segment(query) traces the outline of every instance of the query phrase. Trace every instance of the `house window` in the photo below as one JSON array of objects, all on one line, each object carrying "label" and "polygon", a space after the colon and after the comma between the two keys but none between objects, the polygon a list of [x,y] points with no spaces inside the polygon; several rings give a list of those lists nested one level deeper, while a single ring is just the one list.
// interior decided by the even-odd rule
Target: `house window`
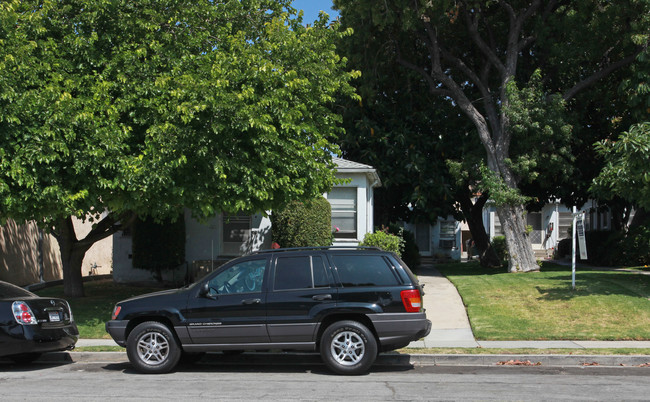
[{"label": "house window", "polygon": [[440,236],[439,247],[445,249],[451,249],[456,247],[456,221],[440,221]]},{"label": "house window", "polygon": [[328,199],[332,208],[332,225],[335,239],[357,239],[357,188],[353,187],[334,187],[328,195]]},{"label": "house window", "polygon": [[239,214],[237,215],[230,215],[224,214],[222,223],[223,233],[223,255],[242,255],[246,242],[250,239],[251,231],[251,216]]}]

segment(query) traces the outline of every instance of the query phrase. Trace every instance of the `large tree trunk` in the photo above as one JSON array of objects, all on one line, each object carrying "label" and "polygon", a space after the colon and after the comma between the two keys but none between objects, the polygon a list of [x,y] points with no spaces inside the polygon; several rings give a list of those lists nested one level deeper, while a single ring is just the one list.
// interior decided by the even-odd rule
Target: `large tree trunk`
[{"label": "large tree trunk", "polygon": [[496,208],[504,232],[508,251],[508,272],[527,272],[539,269],[536,260],[526,228],[525,211],[524,206],[516,206],[507,205]]},{"label": "large tree trunk", "polygon": [[71,216],[58,222],[57,228],[57,238],[59,245],[62,262],[63,271],[64,293],[67,297],[85,297],[83,285],[82,270],[82,265],[85,254],[92,244],[88,246],[82,246],[76,236]]},{"label": "large tree trunk", "polygon": [[482,266],[495,268],[501,266],[501,262],[490,242],[489,236],[485,230],[482,213],[485,204],[489,197],[486,192],[477,198],[475,203],[472,203],[470,191],[465,191],[456,198],[460,203],[462,212],[470,230],[474,244],[479,253],[479,261]]},{"label": "large tree trunk", "polygon": [[129,211],[116,218],[111,213],[107,213],[92,229],[85,238],[79,240],[76,235],[71,215],[58,221],[53,233],[59,244],[63,270],[64,294],[68,297],[81,297],[85,296],[83,284],[82,269],[82,265],[85,254],[95,243],[131,225],[137,216]]}]

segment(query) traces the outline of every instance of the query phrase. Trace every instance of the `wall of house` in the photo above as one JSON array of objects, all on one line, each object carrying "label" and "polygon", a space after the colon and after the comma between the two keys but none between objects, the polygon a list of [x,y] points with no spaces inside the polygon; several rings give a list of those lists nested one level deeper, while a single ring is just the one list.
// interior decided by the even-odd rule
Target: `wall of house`
[{"label": "wall of house", "polygon": [[[190,210],[185,211],[185,230],[186,234],[185,249],[185,264],[173,270],[163,272],[163,280],[171,282],[181,282],[187,278],[195,279],[218,267],[224,262],[234,257],[251,253],[258,250],[271,248],[271,224],[270,219],[266,214],[260,213],[250,216],[250,230],[244,236],[244,240],[235,249],[229,245],[224,245],[224,222],[223,215],[219,214],[209,219],[200,221],[192,217]],[[117,233],[114,237],[114,249],[113,253],[114,265],[113,278],[117,283],[135,282],[150,282],[154,281],[153,273],[147,270],[134,268],[132,262],[132,243],[130,234]]]},{"label": "wall of house", "polygon": [[[12,220],[8,220],[6,224],[0,227],[0,280],[23,286],[43,281],[49,281],[62,279],[62,268],[58,243],[54,237],[42,232],[33,221],[19,224]],[[104,274],[110,274],[112,270],[112,238],[110,237],[97,243],[87,252],[82,265],[82,276]],[[78,238],[82,238],[92,229],[92,223],[83,221],[75,218],[74,223]]]},{"label": "wall of house", "polygon": [[[366,173],[337,173],[336,176],[339,179],[346,179],[349,181],[334,187],[341,187],[356,188],[356,226],[357,232],[355,238],[344,238],[338,237],[334,229],[334,240],[333,245],[338,246],[357,246],[364,238],[367,233],[372,233],[374,230],[373,210],[374,206],[374,198],[373,189],[368,181]],[[327,192],[324,197],[328,198]]]}]

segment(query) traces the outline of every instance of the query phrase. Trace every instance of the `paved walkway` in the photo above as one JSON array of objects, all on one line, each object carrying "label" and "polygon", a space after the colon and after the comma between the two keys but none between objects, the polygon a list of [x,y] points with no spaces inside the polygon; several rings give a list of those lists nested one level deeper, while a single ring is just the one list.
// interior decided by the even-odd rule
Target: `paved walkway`
[{"label": "paved walkway", "polygon": [[[478,341],[474,338],[464,305],[460,296],[454,285],[437,271],[434,267],[429,265],[421,267],[418,271],[418,278],[424,286],[424,305],[428,317],[432,322],[432,329],[430,334],[422,340],[413,342],[408,346],[412,348],[504,348],[529,348],[534,349],[565,348],[574,349],[597,348],[650,348],[650,341],[574,341],[570,340],[554,341]],[[112,339],[80,339],[77,343],[76,347],[95,346],[117,346]]]}]

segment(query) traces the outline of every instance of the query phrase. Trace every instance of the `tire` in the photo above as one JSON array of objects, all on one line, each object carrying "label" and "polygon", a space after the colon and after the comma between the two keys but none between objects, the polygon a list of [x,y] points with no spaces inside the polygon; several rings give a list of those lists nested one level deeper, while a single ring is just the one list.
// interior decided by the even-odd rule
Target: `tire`
[{"label": "tire", "polygon": [[28,364],[34,361],[39,358],[42,354],[40,353],[22,353],[24,354],[19,354],[10,356],[6,356],[15,363],[19,365]]},{"label": "tire", "polygon": [[181,355],[181,350],[172,331],[165,325],[159,322],[150,321],[141,323],[133,329],[129,335],[127,341],[127,355],[129,360],[138,371],[149,374],[157,374],[169,372],[176,366],[180,359]]},{"label": "tire", "polygon": [[320,345],[320,351],[321,357],[327,367],[335,373],[349,375],[363,374],[367,372],[376,359],[378,353],[377,342],[372,332],[364,325],[356,321],[345,320],[333,323],[324,330]]}]

